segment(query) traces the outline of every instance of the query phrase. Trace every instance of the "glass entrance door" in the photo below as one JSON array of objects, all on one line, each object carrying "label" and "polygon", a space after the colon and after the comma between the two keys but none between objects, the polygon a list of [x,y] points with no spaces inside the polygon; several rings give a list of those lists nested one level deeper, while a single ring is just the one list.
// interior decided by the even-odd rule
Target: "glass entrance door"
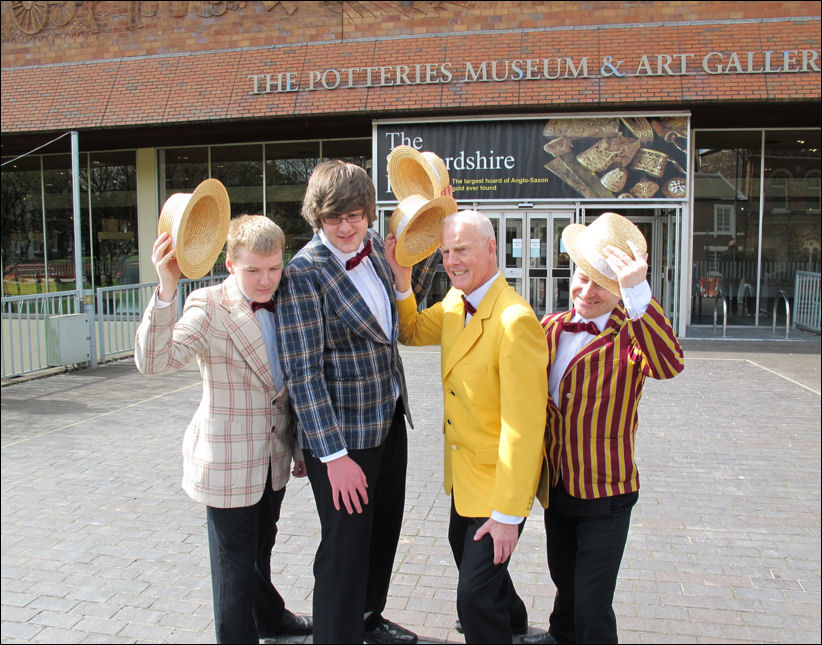
[{"label": "glass entrance door", "polygon": [[507,280],[530,304],[539,318],[549,312],[565,310],[569,307],[569,292],[570,262],[567,254],[561,246],[561,230],[572,221],[573,211],[533,211],[528,210],[484,212],[492,221],[497,237],[499,266]]},{"label": "glass entrance door", "polygon": [[[677,321],[678,305],[676,294],[676,287],[679,277],[677,254],[679,235],[680,208],[648,208],[646,209],[622,209],[618,211],[630,220],[639,228],[646,240],[648,247],[648,280],[654,297],[659,301],[670,320]],[[589,225],[601,214],[611,209],[585,209],[585,224]]]}]

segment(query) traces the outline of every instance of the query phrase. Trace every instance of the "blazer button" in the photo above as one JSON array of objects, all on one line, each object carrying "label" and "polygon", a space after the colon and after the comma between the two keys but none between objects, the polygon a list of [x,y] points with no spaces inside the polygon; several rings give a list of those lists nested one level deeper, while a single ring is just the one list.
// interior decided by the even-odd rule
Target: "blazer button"
[{"label": "blazer button", "polygon": [[566,394],[566,399],[568,399],[568,400],[572,399],[572,395],[573,394],[570,393]]},{"label": "blazer button", "polygon": [[447,424],[450,425],[451,425],[451,420],[449,419],[447,419]]},{"label": "blazer button", "polygon": [[451,389],[450,394],[453,396],[455,396],[455,392],[452,390]]}]

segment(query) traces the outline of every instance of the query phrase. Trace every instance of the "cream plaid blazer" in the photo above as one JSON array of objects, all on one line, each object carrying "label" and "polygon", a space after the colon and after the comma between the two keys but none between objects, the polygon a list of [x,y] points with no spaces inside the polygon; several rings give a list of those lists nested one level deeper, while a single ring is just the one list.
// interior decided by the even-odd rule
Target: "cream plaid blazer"
[{"label": "cream plaid blazer", "polygon": [[273,490],[283,488],[288,481],[292,459],[304,459],[296,446],[292,411],[285,387],[276,392],[260,325],[233,277],[220,284],[194,291],[186,301],[182,317],[178,321],[176,301],[165,307],[156,307],[156,290],[152,297],[136,334],[135,361],[140,373],[155,374],[178,370],[196,357],[203,381],[202,399],[184,434],[182,487],[192,499],[213,507],[230,508],[250,506],[262,497],[270,461]]}]

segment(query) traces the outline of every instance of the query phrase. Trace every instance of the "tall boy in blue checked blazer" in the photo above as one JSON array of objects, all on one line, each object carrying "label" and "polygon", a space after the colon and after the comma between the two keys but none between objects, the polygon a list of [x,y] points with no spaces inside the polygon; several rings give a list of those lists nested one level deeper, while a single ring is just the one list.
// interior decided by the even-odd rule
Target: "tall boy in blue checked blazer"
[{"label": "tall boy in blue checked blazer", "polygon": [[316,234],[286,267],[278,308],[278,330],[285,380],[298,420],[298,434],[321,523],[322,535],[314,562],[314,643],[416,643],[418,636],[383,617],[404,509],[407,448],[405,417],[409,416],[405,378],[397,344],[398,322],[391,270],[385,258],[383,241],[370,226],[376,218],[374,185],[364,170],[355,164],[337,160],[319,164],[310,177],[301,212]]}]

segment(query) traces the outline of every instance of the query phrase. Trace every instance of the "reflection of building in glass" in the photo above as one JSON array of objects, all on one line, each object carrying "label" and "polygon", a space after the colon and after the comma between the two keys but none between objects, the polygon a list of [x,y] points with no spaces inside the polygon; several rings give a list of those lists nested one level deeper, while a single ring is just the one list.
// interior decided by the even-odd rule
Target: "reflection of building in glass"
[{"label": "reflection of building in glass", "polygon": [[[696,146],[694,184],[693,234],[694,294],[701,298],[714,298],[720,288],[728,301],[738,324],[753,324],[759,299],[759,314],[770,320],[777,295],[782,291],[792,303],[797,271],[820,272],[820,131],[765,131],[764,136],[764,151],[762,131],[725,133],[721,132],[700,132],[696,134]],[[699,310],[692,310],[692,322],[699,322]],[[703,318],[711,312],[703,310]],[[764,207],[760,215],[760,202]]]}]

